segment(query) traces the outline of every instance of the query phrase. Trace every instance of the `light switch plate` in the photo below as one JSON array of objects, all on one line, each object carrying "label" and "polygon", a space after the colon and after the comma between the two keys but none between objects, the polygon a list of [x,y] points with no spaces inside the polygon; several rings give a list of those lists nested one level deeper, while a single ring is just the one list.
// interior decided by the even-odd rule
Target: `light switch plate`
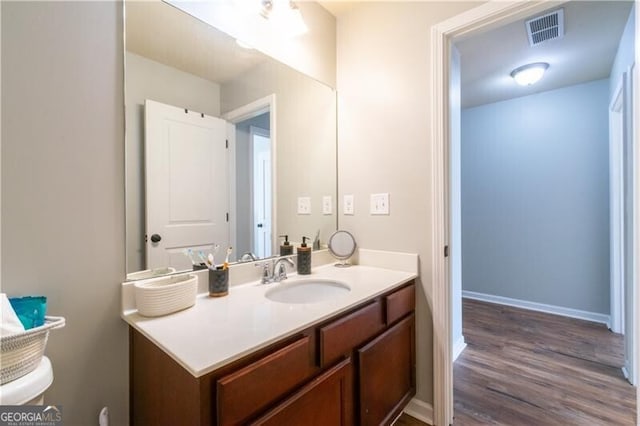
[{"label": "light switch plate", "polygon": [[370,214],[375,215],[389,215],[389,193],[379,193],[377,194],[371,194],[370,203]]},{"label": "light switch plate", "polygon": [[343,195],[343,214],[346,215],[354,215],[354,196],[351,194],[347,195]]},{"label": "light switch plate", "polygon": [[298,197],[297,208],[297,213],[301,215],[307,215],[311,214],[311,198],[309,197]]},{"label": "light switch plate", "polygon": [[332,213],[332,197],[330,196],[323,196],[322,203],[322,211],[323,215],[331,215]]}]

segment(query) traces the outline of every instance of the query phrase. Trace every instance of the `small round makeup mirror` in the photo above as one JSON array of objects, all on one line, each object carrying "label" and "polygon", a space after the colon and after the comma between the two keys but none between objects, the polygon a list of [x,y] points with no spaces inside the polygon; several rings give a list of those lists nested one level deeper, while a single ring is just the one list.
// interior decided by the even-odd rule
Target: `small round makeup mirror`
[{"label": "small round makeup mirror", "polygon": [[341,262],[334,265],[337,267],[347,267],[352,266],[346,261],[354,254],[356,247],[356,243],[352,234],[343,230],[338,230],[331,235],[328,242],[328,250],[332,256]]}]

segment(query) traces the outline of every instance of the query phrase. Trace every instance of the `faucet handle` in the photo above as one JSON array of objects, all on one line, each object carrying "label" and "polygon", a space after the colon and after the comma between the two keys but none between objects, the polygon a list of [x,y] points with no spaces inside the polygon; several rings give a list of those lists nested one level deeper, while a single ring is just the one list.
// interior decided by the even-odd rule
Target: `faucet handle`
[{"label": "faucet handle", "polygon": [[276,276],[278,281],[280,281],[288,278],[287,275],[287,271],[286,266],[284,262],[278,262],[278,265],[277,270],[274,270],[274,276]]},{"label": "faucet handle", "polygon": [[262,269],[262,275],[261,280],[263,284],[265,284],[271,282],[272,278],[272,268],[273,264],[271,261],[267,260],[263,262],[258,262],[253,265],[256,267],[261,267]]},{"label": "faucet handle", "polygon": [[271,265],[269,261],[263,261],[265,262],[260,262],[254,263],[254,266],[257,267],[261,267],[264,275],[268,275],[269,273],[270,267]]}]

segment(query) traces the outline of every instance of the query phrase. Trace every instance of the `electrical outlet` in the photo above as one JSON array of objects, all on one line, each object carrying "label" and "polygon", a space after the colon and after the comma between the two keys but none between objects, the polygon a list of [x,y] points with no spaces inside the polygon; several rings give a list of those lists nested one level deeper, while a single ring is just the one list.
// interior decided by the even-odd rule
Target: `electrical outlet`
[{"label": "electrical outlet", "polygon": [[307,215],[311,214],[311,198],[309,197],[298,197],[297,209],[297,213],[300,215]]},{"label": "electrical outlet", "polygon": [[354,196],[350,194],[351,195],[344,195],[343,200],[343,214],[346,215],[354,215]]},{"label": "electrical outlet", "polygon": [[323,215],[331,215],[332,213],[332,197],[330,196],[323,196],[322,203],[322,209]]},{"label": "electrical outlet", "polygon": [[389,215],[389,193],[379,193],[377,194],[371,194],[370,201],[370,214],[375,215]]}]

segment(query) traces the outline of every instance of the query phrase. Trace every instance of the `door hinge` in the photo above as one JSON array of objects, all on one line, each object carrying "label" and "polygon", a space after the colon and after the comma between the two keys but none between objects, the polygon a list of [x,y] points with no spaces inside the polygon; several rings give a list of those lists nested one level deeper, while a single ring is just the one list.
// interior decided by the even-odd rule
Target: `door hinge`
[{"label": "door hinge", "polygon": [[225,146],[228,150],[229,146],[229,142],[228,139],[226,140],[225,141]]},{"label": "door hinge", "polygon": [[448,257],[449,255],[449,247],[450,246],[446,245],[444,247],[444,257]]},{"label": "door hinge", "polygon": [[226,213],[226,221],[229,222],[229,213]]}]

